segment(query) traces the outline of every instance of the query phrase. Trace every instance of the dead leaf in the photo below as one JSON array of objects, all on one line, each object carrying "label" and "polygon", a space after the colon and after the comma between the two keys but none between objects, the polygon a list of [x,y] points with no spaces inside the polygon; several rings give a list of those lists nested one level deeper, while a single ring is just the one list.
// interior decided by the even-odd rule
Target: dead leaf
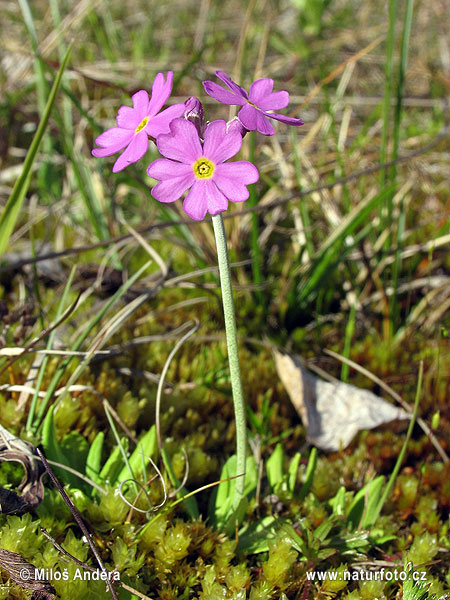
[{"label": "dead leaf", "polygon": [[322,450],[335,451],[348,446],[356,434],[361,430],[374,428],[383,424],[409,420],[410,416],[406,411],[385,401],[371,392],[343,382],[330,383],[322,380],[311,373],[302,365],[299,358],[274,351],[275,362],[278,374],[306,428],[308,441]]},{"label": "dead leaf", "polygon": [[25,589],[34,590],[30,600],[53,600],[56,596],[56,591],[50,583],[46,580],[37,580],[35,576],[37,570],[35,566],[29,563],[20,555],[16,553],[0,548],[0,567],[7,571],[10,579],[16,583],[21,587]]},{"label": "dead leaf", "polygon": [[5,461],[12,461],[21,462],[25,471],[25,475],[22,481],[18,487],[18,491],[21,492],[21,496],[10,490],[0,488],[0,513],[9,514],[22,514],[30,511],[36,508],[42,501],[44,494],[44,487],[42,482],[42,478],[46,471],[44,467],[36,454],[36,449],[32,444],[17,437],[12,434],[6,429],[0,425],[0,462]]}]

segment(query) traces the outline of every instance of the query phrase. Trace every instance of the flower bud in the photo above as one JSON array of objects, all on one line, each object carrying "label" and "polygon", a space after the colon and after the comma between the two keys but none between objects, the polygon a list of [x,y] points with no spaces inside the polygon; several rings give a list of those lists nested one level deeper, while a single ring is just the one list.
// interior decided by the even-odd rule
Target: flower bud
[{"label": "flower bud", "polygon": [[185,107],[184,118],[192,122],[195,126],[199,134],[199,136],[202,140],[204,138],[205,124],[204,111],[203,106],[199,99],[195,97],[189,97],[185,102]]}]

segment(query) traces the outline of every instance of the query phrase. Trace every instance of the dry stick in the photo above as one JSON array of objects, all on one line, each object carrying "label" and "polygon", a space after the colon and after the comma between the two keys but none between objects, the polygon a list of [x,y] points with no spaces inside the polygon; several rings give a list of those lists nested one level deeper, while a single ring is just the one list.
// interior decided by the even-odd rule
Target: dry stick
[{"label": "dry stick", "polygon": [[[402,157],[361,170],[327,184],[323,184],[291,195],[269,203],[230,213],[224,213],[222,218],[227,219],[239,217],[256,212],[266,212],[295,200],[299,200],[308,195],[335,187],[374,173],[400,163],[406,162],[427,152],[449,136],[449,131],[445,127],[438,136],[424,146]],[[24,259],[0,268],[0,273],[8,272],[22,267],[29,264],[33,264],[43,261],[81,253],[113,244],[132,237],[132,234],[125,234],[88,245],[75,247],[58,252],[53,252],[35,257]],[[192,227],[207,222],[213,222],[211,217],[202,221],[186,220],[179,220],[153,224],[141,229],[137,232],[141,234],[156,230],[166,229],[170,227],[184,225]]]},{"label": "dry stick", "polygon": [[42,462],[52,481],[58,490],[73,516],[75,520],[85,536],[89,546],[103,573],[106,573],[106,582],[112,596],[115,600],[119,599],[108,577],[108,572],[106,569],[88,530],[84,522],[81,514],[67,494],[61,485],[50,466],[47,460],[38,446],[36,450]]},{"label": "dry stick", "polygon": [[[407,412],[412,413],[410,405],[396,392],[386,383],[375,375],[363,367],[351,360],[329,349],[325,349],[323,352],[336,359],[347,364],[351,367],[363,374],[376,383],[385,391],[395,399]],[[429,439],[445,463],[449,463],[450,459],[445,451],[442,447],[439,441],[426,423],[421,417],[417,417],[417,422]]]}]

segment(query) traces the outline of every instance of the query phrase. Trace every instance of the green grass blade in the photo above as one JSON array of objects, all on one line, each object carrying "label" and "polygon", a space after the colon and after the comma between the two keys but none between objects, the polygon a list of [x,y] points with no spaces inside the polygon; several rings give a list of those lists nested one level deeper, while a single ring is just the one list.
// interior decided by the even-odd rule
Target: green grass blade
[{"label": "green grass blade", "polygon": [[283,466],[284,454],[282,445],[278,443],[275,448],[271,455],[266,462],[266,472],[269,483],[273,491],[276,492],[278,487],[282,483],[283,479]]},{"label": "green grass blade", "polygon": [[[62,449],[57,439],[56,431],[54,423],[53,408],[52,406],[47,414],[43,424],[42,441],[46,457],[50,460],[61,463],[62,465],[71,466],[69,461]],[[78,487],[78,479],[71,473],[56,467],[55,468],[55,473],[65,482],[75,487]]]},{"label": "green grass blade", "polygon": [[396,186],[394,185],[387,188],[373,197],[362,201],[345,217],[339,225],[320,247],[309,270],[307,276],[304,278],[305,282],[300,288],[296,300],[297,304],[302,304],[319,288],[321,283],[328,272],[331,265],[339,262],[344,256],[342,249],[347,236],[353,234],[356,229],[367,220],[369,215],[373,209],[382,204],[385,198],[390,195]]},{"label": "green grass blade", "polygon": [[374,512],[374,516],[375,520],[381,512],[384,504],[394,485],[397,476],[406,453],[407,448],[418,414],[419,403],[422,389],[423,371],[423,362],[420,362],[419,372],[417,384],[416,393],[413,411],[407,432],[405,440],[385,489],[383,494]]},{"label": "green grass blade", "polygon": [[[414,0],[407,0],[406,8],[404,17],[404,21],[401,44],[401,52],[399,70],[397,89],[397,101],[394,114],[393,133],[393,138],[392,161],[398,157],[398,153],[400,134],[400,126],[402,114],[405,76],[407,68],[408,60],[410,36],[412,24]],[[390,180],[393,182],[396,176],[396,166],[394,163],[390,170]]]},{"label": "green grass blade", "polygon": [[29,187],[32,173],[32,167],[37,155],[38,150],[46,129],[49,119],[60,85],[63,73],[69,59],[72,45],[70,45],[65,55],[53,85],[45,108],[44,113],[25,159],[22,171],[15,183],[13,190],[0,217],[0,257],[3,255],[18,218],[24,199]]},{"label": "green grass blade", "polygon": [[85,474],[96,483],[101,484],[102,482],[100,475],[101,460],[104,441],[104,435],[103,431],[99,431],[91,445],[89,452],[87,457],[86,464]]},{"label": "green grass blade", "polygon": [[[353,336],[355,331],[356,319],[356,301],[351,304],[348,320],[345,331],[345,337],[343,355],[346,359],[350,358],[351,344]],[[341,369],[341,382],[347,382],[348,378],[349,370],[349,365],[344,362]]]},{"label": "green grass blade", "polygon": [[122,473],[122,469],[120,470],[117,478],[116,483],[120,483],[122,481],[129,479],[133,480],[133,484],[136,494],[138,494],[138,487],[135,481],[134,473],[127,454],[127,448],[125,448],[119,435],[116,426],[108,408],[105,403],[105,412],[109,423],[117,444],[120,450],[125,467],[125,474],[121,481],[119,481],[119,478]]},{"label": "green grass blade", "polygon": [[289,492],[293,495],[295,491],[297,476],[298,469],[301,458],[301,453],[297,452],[291,461],[289,466],[288,473],[288,488]]},{"label": "green grass blade", "polygon": [[316,468],[317,462],[317,448],[312,447],[310,453],[306,470],[305,480],[300,491],[299,496],[299,500],[303,500],[308,493],[311,487],[313,480]]},{"label": "green grass blade", "polygon": [[[394,53],[395,29],[398,0],[389,0],[389,26],[388,30],[386,54],[385,73],[385,84],[383,106],[383,123],[380,156],[379,160],[383,164],[387,159],[387,154],[390,114],[390,107],[392,92],[392,80]],[[380,172],[379,185],[382,190],[386,183],[386,170],[382,169]],[[380,222],[384,223],[389,222],[386,217]]]},{"label": "green grass blade", "polygon": [[[49,355],[45,355],[40,367],[35,387],[35,392],[34,392],[27,418],[26,428],[28,432],[31,432],[40,390],[42,382],[48,362],[50,359]],[[63,313],[64,306],[65,306],[68,294],[69,293],[76,270],[76,266],[73,266],[62,295],[61,300],[58,306],[55,322],[59,321]],[[46,348],[48,351],[52,348],[55,335],[57,330],[53,330],[49,336]]]},{"label": "green grass blade", "polygon": [[161,456],[168,475],[171,482],[175,489],[178,489],[177,496],[178,499],[183,499],[182,504],[188,515],[193,519],[198,519],[200,515],[196,498],[191,495],[185,487],[180,487],[181,483],[176,476],[173,470],[170,458],[165,448],[161,448]]},{"label": "green grass blade", "polygon": [[[147,462],[146,456],[155,459],[158,450],[155,425],[153,425],[145,435],[139,440],[138,444],[129,459],[129,465],[136,478],[141,474],[146,474],[142,469],[142,455]],[[127,466],[125,466],[119,474],[118,478],[118,482],[127,479],[129,475]]]}]

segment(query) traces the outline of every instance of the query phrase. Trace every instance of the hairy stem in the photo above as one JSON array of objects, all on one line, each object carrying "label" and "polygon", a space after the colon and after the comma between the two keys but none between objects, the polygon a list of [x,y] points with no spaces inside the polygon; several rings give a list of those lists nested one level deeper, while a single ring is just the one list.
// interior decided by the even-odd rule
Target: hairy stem
[{"label": "hairy stem", "polygon": [[244,495],[244,480],[246,461],[246,424],[244,400],[239,361],[236,323],[232,291],[231,274],[226,236],[222,215],[220,213],[212,217],[218,255],[218,261],[221,285],[227,346],[236,425],[236,475],[237,475],[233,505],[235,511],[239,504]]}]

